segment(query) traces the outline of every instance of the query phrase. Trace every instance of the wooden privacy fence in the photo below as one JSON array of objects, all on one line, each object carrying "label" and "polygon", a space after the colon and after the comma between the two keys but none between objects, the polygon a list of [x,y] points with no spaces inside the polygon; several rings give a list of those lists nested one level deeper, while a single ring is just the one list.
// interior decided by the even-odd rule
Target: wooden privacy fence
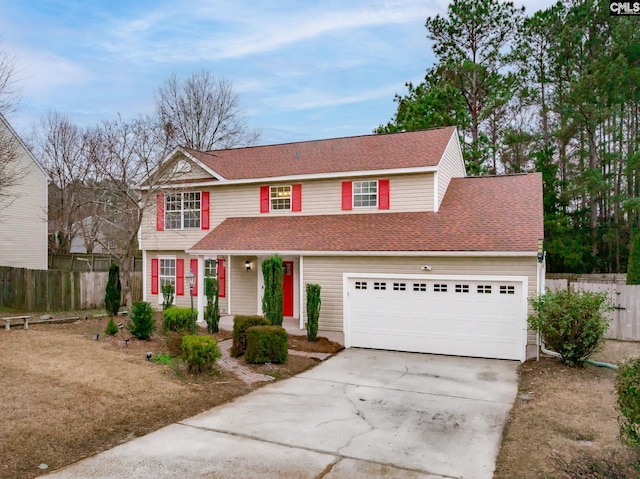
[{"label": "wooden privacy fence", "polygon": [[574,290],[579,291],[602,292],[606,293],[615,309],[610,313],[611,321],[606,337],[610,339],[640,341],[640,285],[627,285],[617,281],[608,281],[586,280],[570,281],[566,279],[546,279],[546,286],[549,290],[554,291],[570,287]]},{"label": "wooden privacy fence", "polygon": [[[44,312],[49,311],[66,311],[103,308],[106,284],[108,279],[108,272],[74,272],[54,270],[31,270],[20,268],[0,267],[0,307],[4,307],[28,311]],[[142,272],[131,273],[132,301],[139,301],[142,297]]]}]

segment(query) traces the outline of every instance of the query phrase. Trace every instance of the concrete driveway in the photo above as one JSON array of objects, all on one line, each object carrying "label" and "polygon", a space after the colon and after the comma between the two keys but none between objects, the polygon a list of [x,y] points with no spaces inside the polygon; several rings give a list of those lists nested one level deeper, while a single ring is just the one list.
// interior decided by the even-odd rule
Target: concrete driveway
[{"label": "concrete driveway", "polygon": [[380,477],[391,478],[492,478],[504,424],[517,392],[517,363],[513,362],[358,349],[349,349],[297,377],[269,385],[239,399],[77,463],[46,477],[59,479],[84,478],[289,478],[360,479]]}]

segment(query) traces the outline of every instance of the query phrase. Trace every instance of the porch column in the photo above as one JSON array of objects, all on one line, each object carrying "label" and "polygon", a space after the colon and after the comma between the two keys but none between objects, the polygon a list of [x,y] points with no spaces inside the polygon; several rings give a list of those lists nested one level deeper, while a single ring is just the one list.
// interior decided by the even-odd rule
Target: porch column
[{"label": "porch column", "polygon": [[197,321],[201,323],[204,322],[204,312],[206,303],[205,290],[205,277],[204,260],[204,256],[197,256],[198,261],[197,276],[198,280],[197,285]]}]

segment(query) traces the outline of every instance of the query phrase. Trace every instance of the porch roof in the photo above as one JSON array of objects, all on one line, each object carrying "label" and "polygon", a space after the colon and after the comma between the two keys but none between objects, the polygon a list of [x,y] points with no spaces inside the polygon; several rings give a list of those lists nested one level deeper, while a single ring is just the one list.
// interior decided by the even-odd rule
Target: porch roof
[{"label": "porch roof", "polygon": [[190,249],[190,253],[208,252],[225,253],[258,251],[263,252],[466,252],[536,252],[538,238],[543,238],[542,190],[541,175],[534,174],[493,177],[457,178],[452,180],[439,212],[362,213],[303,216],[298,215],[278,216],[266,214],[258,217],[242,217],[228,218]]}]

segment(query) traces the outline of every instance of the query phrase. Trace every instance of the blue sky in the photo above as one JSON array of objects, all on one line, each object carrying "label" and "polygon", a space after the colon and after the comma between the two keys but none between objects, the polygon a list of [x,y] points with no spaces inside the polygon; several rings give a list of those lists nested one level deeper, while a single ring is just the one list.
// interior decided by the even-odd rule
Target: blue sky
[{"label": "blue sky", "polygon": [[[251,127],[262,130],[261,144],[367,134],[390,119],[395,109],[394,94],[405,92],[405,81],[419,82],[434,59],[424,25],[426,17],[446,13],[447,0],[230,0],[109,0],[0,0],[0,35],[3,47],[13,53],[18,61],[16,77],[24,92],[19,110],[8,117],[19,132],[25,136],[49,109],[61,112],[83,127],[121,115],[126,118],[153,112],[154,92],[172,72],[182,77],[204,69],[231,81]],[[515,0],[515,5],[525,5],[528,13],[553,4],[553,0]]]}]

